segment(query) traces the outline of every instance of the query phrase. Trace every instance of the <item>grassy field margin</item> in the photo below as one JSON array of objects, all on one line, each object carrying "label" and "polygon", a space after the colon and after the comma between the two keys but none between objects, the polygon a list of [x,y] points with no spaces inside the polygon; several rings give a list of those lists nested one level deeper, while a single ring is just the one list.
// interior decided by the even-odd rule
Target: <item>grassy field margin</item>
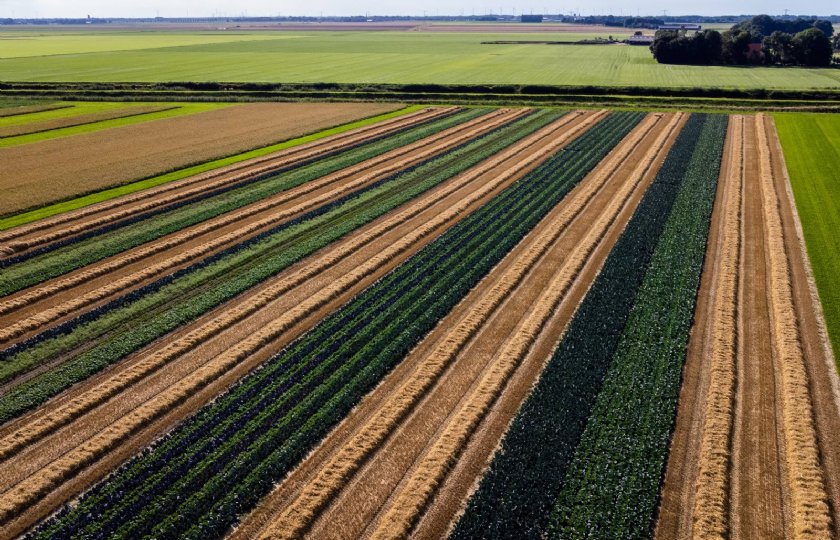
[{"label": "grassy field margin", "polygon": [[195,165],[120,186],[111,188],[0,219],[0,230],[5,230],[62,213],[94,204],[208,171],[296,146],[400,116],[419,110],[422,106],[414,105],[388,113],[367,118],[285,141],[272,145]]},{"label": "grassy field margin", "polygon": [[840,168],[840,147],[836,144],[840,139],[840,115],[778,113],[773,115],[789,172],[791,184],[804,235],[807,251],[811,264],[835,358],[840,354],[840,275],[836,270],[840,254],[840,238],[837,233],[840,228],[840,183],[837,173]]}]

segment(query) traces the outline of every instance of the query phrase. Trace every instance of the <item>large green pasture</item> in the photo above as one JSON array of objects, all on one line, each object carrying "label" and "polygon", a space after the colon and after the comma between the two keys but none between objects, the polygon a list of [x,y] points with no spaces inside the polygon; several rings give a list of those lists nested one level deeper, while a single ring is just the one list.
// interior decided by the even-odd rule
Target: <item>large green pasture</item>
[{"label": "large green pasture", "polygon": [[[667,66],[657,64],[646,47],[585,45],[482,45],[483,40],[573,40],[596,37],[592,34],[510,33],[499,34],[395,31],[367,32],[217,32],[34,32],[14,30],[0,33],[0,79],[7,81],[99,82],[217,81],[248,82],[438,83],[442,84],[475,83],[569,85],[809,89],[840,88],[840,69],[822,69]],[[620,35],[618,29],[607,29],[599,36]]]},{"label": "large green pasture", "polygon": [[808,253],[824,312],[830,338],[836,358],[840,358],[840,273],[837,268],[840,263],[840,115],[780,113],[774,116],[789,172],[797,208],[801,221]]}]

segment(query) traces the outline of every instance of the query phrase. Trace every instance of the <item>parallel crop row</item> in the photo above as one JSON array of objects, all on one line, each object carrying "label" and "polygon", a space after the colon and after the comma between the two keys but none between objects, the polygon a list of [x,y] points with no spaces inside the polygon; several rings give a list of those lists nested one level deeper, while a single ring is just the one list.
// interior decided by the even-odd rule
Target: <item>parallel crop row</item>
[{"label": "parallel crop row", "polygon": [[693,124],[692,128],[700,130],[698,143],[693,152],[680,155],[687,165],[680,192],[647,271],[612,363],[555,505],[549,535],[559,538],[600,537],[646,538],[650,535],[674,419],[689,335],[704,257],[727,124],[726,116],[712,116],[702,125]]},{"label": "parallel crop row", "polygon": [[609,118],[476,211],[331,316],[261,368],[92,491],[74,509],[67,508],[38,531],[38,535],[60,535],[72,531],[93,537],[180,536],[202,538],[221,536],[239,516],[254,506],[375,384],[402,359],[409,350],[639,121],[641,115],[618,113]]},{"label": "parallel crop row", "polygon": [[496,538],[541,538],[546,532],[553,507],[617,349],[661,237],[680,193],[687,190],[690,183],[685,182],[693,154],[705,132],[706,116],[692,116],[686,125],[624,232],[617,242],[534,389],[517,414],[503,440],[501,446],[453,532],[453,538],[475,538],[489,535]]},{"label": "parallel crop row", "polygon": [[206,199],[188,200],[173,206],[141,214],[130,220],[118,222],[87,234],[51,244],[48,252],[40,254],[36,251],[22,258],[3,261],[3,274],[0,278],[0,296],[4,296],[50,279],[196,224],[260,201],[268,197],[362,162],[458,125],[484,114],[488,110],[470,110],[417,126],[410,126],[397,133],[340,153],[335,156],[277,174],[263,175],[243,186],[233,186]]},{"label": "parallel crop row", "polygon": [[375,183],[367,189],[336,201],[172,274],[27,342],[21,347],[13,348],[0,368],[0,380],[7,379],[59,356],[69,354],[81,346],[87,347],[57,367],[14,388],[0,398],[0,421],[8,420],[37,405],[76,382],[88,377],[149,343],[274,275],[310,254],[498,152],[557,118],[559,114],[546,111],[538,113],[490,133],[449,153]]}]

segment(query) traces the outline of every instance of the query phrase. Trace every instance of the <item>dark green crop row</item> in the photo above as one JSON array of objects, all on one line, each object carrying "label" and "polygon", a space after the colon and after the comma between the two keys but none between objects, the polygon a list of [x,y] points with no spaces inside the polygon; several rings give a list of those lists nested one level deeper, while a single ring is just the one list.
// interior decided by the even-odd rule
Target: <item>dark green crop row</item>
[{"label": "dark green crop row", "polygon": [[687,165],[682,188],[652,258],[650,267],[641,286],[624,332],[553,511],[548,535],[555,538],[652,538],[655,511],[675,416],[681,378],[704,258],[727,124],[726,116],[712,116],[702,125],[690,126],[701,131],[695,151],[681,155]]},{"label": "dark green crop row", "polygon": [[0,296],[7,295],[109,257],[193,225],[238,209],[331,173],[351,166],[453,127],[487,113],[489,109],[464,110],[453,115],[416,126],[411,126],[391,135],[342,151],[336,155],[278,174],[268,175],[242,186],[234,186],[210,197],[186,202],[149,212],[138,221],[119,222],[104,228],[88,238],[67,240],[68,244],[5,267],[0,276]]},{"label": "dark green crop row", "polygon": [[[704,130],[706,116],[693,116],[679,135],[672,149],[580,306],[563,338],[531,393],[512,422],[497,453],[452,534],[452,538],[545,538],[551,513],[596,401],[648,272],[656,258],[654,254],[669,220],[677,200],[681,200],[678,212],[684,211],[684,199],[692,197],[696,186],[692,156],[708,147],[708,138],[720,135],[714,130]],[[717,175],[712,162],[705,164]],[[700,213],[706,211],[704,206],[695,210]]]},{"label": "dark green crop row", "polygon": [[248,511],[338,423],[478,281],[498,263],[642,118],[639,114],[619,113],[612,115],[469,216],[333,314],[232,389],[97,486],[75,506],[66,508],[36,531],[35,537],[79,536],[89,538],[212,538],[222,536],[240,515]]},{"label": "dark green crop row", "polygon": [[367,189],[323,207],[308,215],[280,226],[276,229],[164,278],[138,292],[131,293],[83,317],[81,323],[75,326],[70,322],[67,331],[42,341],[35,340],[0,363],[0,379],[11,377],[56,358],[71,355],[62,364],[12,389],[0,397],[0,422],[8,420],[38,405],[50,397],[93,374],[276,274],[297,261],[482,161],[560,117],[564,113],[546,110],[535,113],[491,132],[446,154],[394,175]]}]

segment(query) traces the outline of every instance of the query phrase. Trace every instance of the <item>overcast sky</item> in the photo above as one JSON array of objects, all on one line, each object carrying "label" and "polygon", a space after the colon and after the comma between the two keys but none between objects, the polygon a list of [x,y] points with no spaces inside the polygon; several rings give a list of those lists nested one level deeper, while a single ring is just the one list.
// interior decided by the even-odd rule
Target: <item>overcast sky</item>
[{"label": "overcast sky", "polygon": [[633,15],[638,14],[661,14],[665,10],[674,15],[683,14],[715,15],[720,14],[752,14],[759,13],[782,14],[787,7],[793,13],[826,15],[840,13],[840,4],[835,0],[807,0],[795,2],[776,0],[745,0],[736,3],[724,0],[709,0],[680,2],[651,0],[625,1],[619,0],[590,2],[575,0],[560,2],[544,0],[529,0],[519,3],[511,1],[453,0],[425,0],[421,2],[402,0],[309,0],[305,1],[249,0],[229,1],[211,0],[0,0],[0,17],[82,17],[88,14],[94,17],[147,17],[156,15],[174,17],[192,16],[235,15],[354,15],[367,13],[388,15],[423,14],[424,10],[429,14],[482,14],[491,12],[520,13],[565,13]]}]

